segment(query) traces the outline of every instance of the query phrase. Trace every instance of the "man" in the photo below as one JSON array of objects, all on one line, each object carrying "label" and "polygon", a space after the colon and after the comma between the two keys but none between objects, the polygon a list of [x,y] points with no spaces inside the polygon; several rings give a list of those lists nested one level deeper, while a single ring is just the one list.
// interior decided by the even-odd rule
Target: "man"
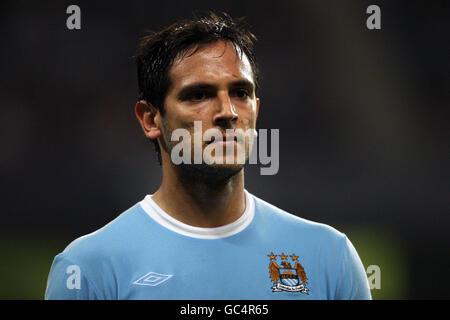
[{"label": "man", "polygon": [[[244,189],[244,164],[238,160],[237,150],[241,148],[248,160],[252,139],[237,139],[230,131],[254,132],[260,104],[255,92],[257,85],[257,71],[253,49],[254,37],[241,21],[235,21],[227,15],[219,16],[212,14],[204,18],[181,21],[157,33],[149,35],[142,40],[137,56],[140,98],[135,107],[136,116],[146,136],[155,142],[162,166],[163,178],[159,189],[123,213],[100,230],[76,240],[54,259],[47,284],[46,299],[371,299],[370,290],[363,266],[354,248],[345,235],[328,226],[308,221],[285,212],[252,195]],[[188,133],[193,138],[182,142],[184,146],[193,147],[179,150],[179,141],[172,136],[177,129]],[[207,130],[216,130],[215,138],[204,139]],[[195,160],[198,150],[204,158],[200,162]],[[174,159],[180,155],[185,161],[176,164]],[[213,152],[205,152],[209,147]]]}]

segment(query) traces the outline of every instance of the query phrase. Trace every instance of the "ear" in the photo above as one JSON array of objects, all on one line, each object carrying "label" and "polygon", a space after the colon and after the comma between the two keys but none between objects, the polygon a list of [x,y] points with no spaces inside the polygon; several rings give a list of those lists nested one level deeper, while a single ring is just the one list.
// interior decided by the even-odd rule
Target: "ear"
[{"label": "ear", "polygon": [[156,139],[162,134],[159,123],[160,119],[160,112],[151,104],[144,100],[141,100],[136,103],[135,108],[135,113],[138,120],[146,136],[151,139]]},{"label": "ear", "polygon": [[260,104],[260,98],[256,98],[256,115],[255,119],[259,118],[258,117]]}]

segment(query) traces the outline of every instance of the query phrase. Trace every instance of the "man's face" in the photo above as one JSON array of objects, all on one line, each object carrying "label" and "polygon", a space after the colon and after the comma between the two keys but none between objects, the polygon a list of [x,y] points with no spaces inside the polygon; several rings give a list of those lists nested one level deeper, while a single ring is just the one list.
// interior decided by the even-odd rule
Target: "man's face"
[{"label": "man's face", "polygon": [[[240,129],[249,132],[255,129],[260,100],[255,95],[255,87],[252,68],[245,54],[237,55],[234,47],[230,42],[218,41],[202,48],[192,55],[193,49],[175,60],[170,72],[171,86],[167,94],[165,102],[165,113],[162,119],[162,152],[167,152],[170,159],[172,149],[179,141],[171,141],[172,131],[180,128],[188,130],[191,136],[191,146],[194,151],[194,142],[198,138],[194,135],[202,134],[208,129],[216,129],[225,135],[227,129]],[[237,141],[216,142],[215,147],[223,148],[223,164],[209,164],[219,170],[233,170],[238,172],[244,165],[237,163],[238,147],[245,151],[245,158],[248,159],[249,153],[249,138],[243,142]],[[201,132],[194,132],[194,121],[201,121]],[[201,139],[202,153],[210,143]],[[236,151],[230,155],[227,149]],[[208,157],[207,153],[202,155]],[[216,152],[212,152],[213,157]]]}]

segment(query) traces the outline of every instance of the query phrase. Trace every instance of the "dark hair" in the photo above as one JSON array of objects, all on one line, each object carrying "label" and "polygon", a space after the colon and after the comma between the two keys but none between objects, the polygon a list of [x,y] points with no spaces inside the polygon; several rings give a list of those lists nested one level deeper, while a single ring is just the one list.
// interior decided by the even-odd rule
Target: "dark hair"
[{"label": "dark hair", "polygon": [[[196,46],[194,53],[204,46],[220,40],[230,41],[239,55],[246,54],[252,68],[255,87],[258,88],[258,72],[253,47],[256,37],[250,31],[243,18],[234,19],[225,13],[218,15],[212,12],[206,17],[181,20],[158,32],[151,32],[142,38],[139,44],[136,56],[139,92],[139,99],[145,100],[150,103],[164,115],[164,102],[171,83],[169,72],[175,60],[181,54]],[[160,164],[161,162],[159,146],[155,138],[154,142]]]}]

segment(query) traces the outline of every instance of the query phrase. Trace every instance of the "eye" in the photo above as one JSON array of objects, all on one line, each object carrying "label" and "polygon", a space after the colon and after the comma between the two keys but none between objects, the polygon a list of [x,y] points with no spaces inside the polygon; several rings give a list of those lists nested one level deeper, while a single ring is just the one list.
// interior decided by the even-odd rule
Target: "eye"
[{"label": "eye", "polygon": [[209,97],[211,95],[207,93],[209,92],[203,91],[193,91],[185,96],[184,99],[184,100],[191,101],[201,101]]},{"label": "eye", "polygon": [[237,98],[244,99],[250,96],[249,92],[247,90],[243,89],[239,89],[235,91],[234,94]]},{"label": "eye", "polygon": [[203,92],[196,92],[192,94],[191,99],[194,100],[201,100],[205,98],[206,96],[207,95]]}]

